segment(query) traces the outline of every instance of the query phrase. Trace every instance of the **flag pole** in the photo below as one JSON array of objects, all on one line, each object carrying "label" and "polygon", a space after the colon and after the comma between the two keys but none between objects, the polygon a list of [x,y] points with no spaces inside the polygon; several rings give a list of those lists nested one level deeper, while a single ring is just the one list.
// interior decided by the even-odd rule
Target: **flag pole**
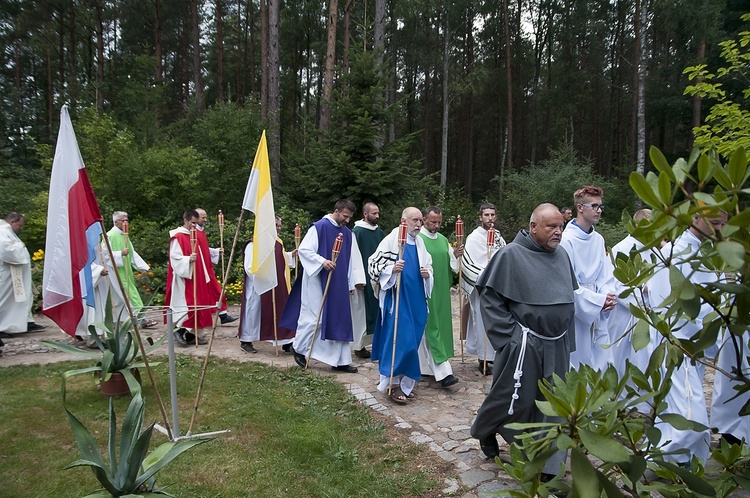
[{"label": "flag pole", "polygon": [[[395,368],[395,361],[399,312],[400,290],[400,284],[402,272],[399,272],[396,277],[395,292],[396,295],[395,300],[394,325],[392,351],[389,382],[388,389],[388,395],[392,397],[393,389],[393,379]],[[399,227],[398,240],[398,258],[397,262],[401,260],[403,256],[404,247],[406,240],[407,228],[405,220],[403,218]]]},{"label": "flag pole", "polygon": [[276,299],[276,292],[278,286],[271,289],[272,295],[273,320],[274,343],[276,356],[279,357],[278,335],[277,330],[277,322]]},{"label": "flag pole", "polygon": [[295,247],[297,252],[295,255],[295,281],[298,277],[298,272],[299,258],[298,254],[301,238],[301,230],[298,222],[294,230],[294,235]]},{"label": "flag pole", "polygon": [[[195,421],[201,397],[207,371],[208,362],[211,354],[214,337],[219,318],[218,313],[216,313],[213,320],[213,324],[202,368],[199,384],[194,403],[187,435],[191,435],[193,426]],[[229,270],[232,264],[241,224],[244,212],[242,209],[237,222],[237,226],[232,245],[227,269],[223,275],[221,290],[218,303],[222,301],[224,297]]]},{"label": "flag pole", "polygon": [[[329,271],[325,288],[322,297],[321,303],[318,314],[315,328],[311,340],[310,347],[303,370],[307,370],[312,353],[315,340],[321,321],[323,309],[327,296],[333,272],[335,267]],[[335,240],[332,251],[331,261],[335,264],[340,252],[343,241],[344,240],[340,232]]]},{"label": "flag pole", "polygon": [[161,413],[163,418],[164,426],[167,432],[169,439],[172,439],[172,434],[164,404],[158,390],[154,375],[150,365],[139,329],[137,321],[134,317],[134,313],[130,303],[126,297],[124,286],[120,275],[115,266],[112,248],[102,218],[99,221],[102,231],[103,239],[105,243],[110,260],[113,266],[115,276],[123,296],[124,300],[126,306],[133,325],[133,329],[141,352],[141,356],[154,392]]}]

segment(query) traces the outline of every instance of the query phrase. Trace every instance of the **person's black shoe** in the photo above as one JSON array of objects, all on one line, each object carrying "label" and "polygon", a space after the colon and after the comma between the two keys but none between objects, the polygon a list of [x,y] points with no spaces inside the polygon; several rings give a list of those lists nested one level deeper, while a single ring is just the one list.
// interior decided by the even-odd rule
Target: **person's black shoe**
[{"label": "person's black shoe", "polygon": [[34,322],[28,322],[27,325],[27,332],[31,332],[38,331],[46,329],[46,327],[42,325],[37,324]]},{"label": "person's black shoe", "polygon": [[499,445],[496,438],[495,434],[491,434],[491,435],[479,441],[481,450],[488,459],[493,460],[500,454],[499,449]]},{"label": "person's black shoe", "polygon": [[339,371],[347,373],[356,373],[358,372],[358,368],[354,366],[350,365],[342,365],[340,366],[333,366],[332,369],[336,371]]},{"label": "person's black shoe", "polygon": [[455,376],[453,375],[449,375],[440,381],[441,385],[441,387],[446,388],[447,388],[459,382],[459,379]]},{"label": "person's black shoe", "polygon": [[287,353],[293,353],[292,343],[289,343],[282,345],[282,350]]},{"label": "person's black shoe", "polygon": [[241,342],[241,349],[246,352],[249,353],[257,353],[257,351],[253,346],[252,342]]},{"label": "person's black shoe", "polygon": [[292,349],[295,362],[302,368],[304,369],[307,365],[307,361],[305,356],[293,350]]},{"label": "person's black shoe", "polygon": [[178,329],[173,332],[173,336],[175,344],[176,344],[183,347],[187,346],[187,341],[185,340],[184,333],[185,329]]},{"label": "person's black shoe", "polygon": [[[191,332],[186,331],[183,336],[185,341],[186,341],[186,345],[195,345],[195,334]],[[205,338],[198,337],[197,345],[204,345],[208,344],[208,342]]]},{"label": "person's black shoe", "polygon": [[238,319],[237,317],[233,317],[229,315],[226,313],[219,315],[220,321],[222,325],[236,321]]},{"label": "person's black shoe", "polygon": [[8,339],[9,338],[13,338],[13,335],[5,332],[0,332],[0,338],[4,338]]},{"label": "person's black shoe", "polygon": [[365,359],[371,358],[371,354],[367,349],[363,347],[361,350],[355,350],[354,353],[357,357]]}]

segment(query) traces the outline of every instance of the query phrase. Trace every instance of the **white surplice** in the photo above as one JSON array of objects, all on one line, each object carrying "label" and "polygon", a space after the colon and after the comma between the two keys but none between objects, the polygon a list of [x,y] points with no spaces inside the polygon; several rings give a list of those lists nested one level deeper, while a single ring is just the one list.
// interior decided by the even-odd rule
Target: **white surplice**
[{"label": "white surplice", "polygon": [[577,369],[581,362],[599,370],[605,370],[613,361],[612,350],[604,347],[611,343],[606,322],[608,313],[601,312],[609,292],[615,292],[611,261],[606,253],[605,242],[602,236],[593,229],[587,233],[573,221],[565,227],[560,244],[568,253],[579,287],[575,292],[575,350],[570,354],[571,369]]},{"label": "white surplice", "polygon": [[28,323],[34,321],[31,312],[33,301],[33,297],[31,273],[31,258],[25,245],[18,237],[9,223],[4,220],[0,220],[0,331],[8,333],[22,333],[27,331]]}]

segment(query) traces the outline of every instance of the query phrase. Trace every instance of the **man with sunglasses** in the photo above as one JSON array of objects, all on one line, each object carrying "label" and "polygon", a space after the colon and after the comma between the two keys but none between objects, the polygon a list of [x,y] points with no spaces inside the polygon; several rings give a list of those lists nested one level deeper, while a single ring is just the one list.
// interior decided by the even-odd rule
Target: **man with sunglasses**
[{"label": "man with sunglasses", "polygon": [[617,301],[614,292],[614,282],[612,265],[606,251],[604,238],[593,228],[599,221],[604,209],[602,201],[603,189],[595,186],[585,186],[574,193],[574,201],[577,211],[577,217],[568,224],[563,232],[560,245],[568,252],[579,287],[576,292],[575,311],[575,349],[570,356],[571,368],[576,369],[583,363],[603,372],[613,361],[612,350],[604,347],[610,343],[607,325],[607,313],[616,307]]}]

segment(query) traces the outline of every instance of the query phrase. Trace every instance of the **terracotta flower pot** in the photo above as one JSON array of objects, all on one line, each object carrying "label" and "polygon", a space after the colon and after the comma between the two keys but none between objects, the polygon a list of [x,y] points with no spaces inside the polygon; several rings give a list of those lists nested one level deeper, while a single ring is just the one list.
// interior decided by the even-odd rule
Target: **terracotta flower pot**
[{"label": "terracotta flower pot", "polygon": [[[127,383],[122,373],[116,372],[110,376],[109,380],[100,382],[100,388],[103,395],[110,397],[114,397],[130,395],[131,394]],[[131,372],[140,384],[140,376],[137,369],[131,369]]]}]

